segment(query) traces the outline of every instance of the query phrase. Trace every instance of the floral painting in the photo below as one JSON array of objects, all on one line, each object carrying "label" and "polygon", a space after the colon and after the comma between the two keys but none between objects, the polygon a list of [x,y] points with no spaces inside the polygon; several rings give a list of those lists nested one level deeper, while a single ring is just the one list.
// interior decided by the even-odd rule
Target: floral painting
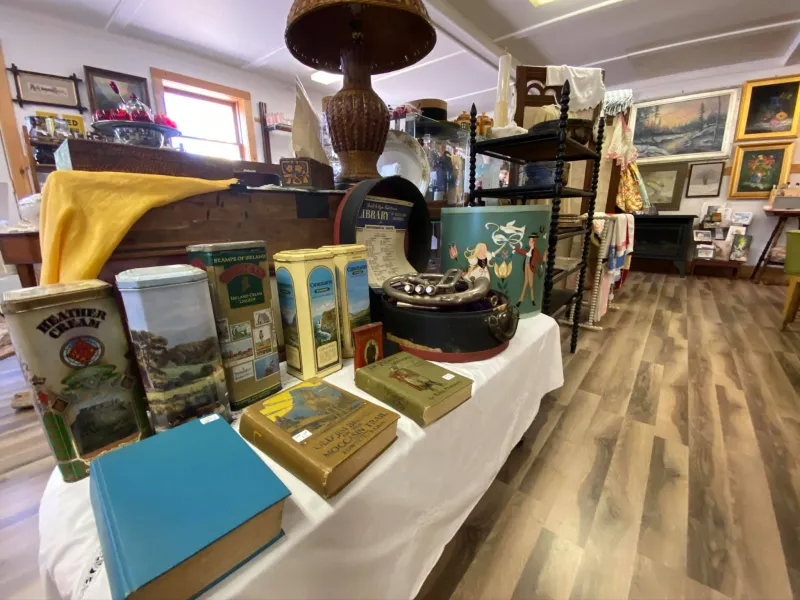
[{"label": "floral painting", "polygon": [[738,146],[735,154],[729,193],[730,198],[767,198],[772,188],[787,179],[791,165],[794,147],[794,143],[764,146]]},{"label": "floral painting", "polygon": [[798,129],[798,118],[800,114],[800,76],[752,81],[745,83],[743,99],[736,140],[753,140],[796,136]]}]

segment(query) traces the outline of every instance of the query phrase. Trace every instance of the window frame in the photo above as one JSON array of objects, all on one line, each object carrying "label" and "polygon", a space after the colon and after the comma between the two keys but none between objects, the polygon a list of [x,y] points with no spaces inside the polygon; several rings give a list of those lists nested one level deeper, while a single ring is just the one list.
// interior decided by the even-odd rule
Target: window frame
[{"label": "window frame", "polygon": [[[157,112],[166,113],[164,95],[167,91],[209,101],[215,101],[224,104],[233,104],[239,140],[240,154],[243,160],[258,161],[257,150],[251,99],[250,93],[245,91],[187,76],[151,67],[151,78]],[[185,136],[187,138],[213,142],[219,141]]]}]

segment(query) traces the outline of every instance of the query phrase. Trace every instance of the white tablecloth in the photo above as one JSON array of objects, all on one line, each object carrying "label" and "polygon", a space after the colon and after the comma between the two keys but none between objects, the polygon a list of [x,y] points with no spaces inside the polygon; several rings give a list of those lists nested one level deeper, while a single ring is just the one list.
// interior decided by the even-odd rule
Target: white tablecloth
[{"label": "white tablecloth", "polygon": [[[283,526],[286,537],[230,575],[205,595],[222,598],[343,599],[413,598],[450,540],[491,483],[511,451],[533,421],[543,395],[564,384],[558,327],[552,319],[542,315],[521,321],[517,334],[503,354],[486,361],[444,366],[475,380],[472,398],[439,421],[424,430],[405,416],[399,420],[397,441],[333,500],[323,499],[264,454],[257,452],[292,491],[284,512]],[[40,505],[40,568],[48,597],[69,600],[81,598],[111,598],[89,499],[89,479],[66,485],[56,470],[50,478]],[[355,387],[352,361],[347,361],[342,370],[326,379],[331,383],[373,400]],[[284,386],[295,382],[283,372]]]}]

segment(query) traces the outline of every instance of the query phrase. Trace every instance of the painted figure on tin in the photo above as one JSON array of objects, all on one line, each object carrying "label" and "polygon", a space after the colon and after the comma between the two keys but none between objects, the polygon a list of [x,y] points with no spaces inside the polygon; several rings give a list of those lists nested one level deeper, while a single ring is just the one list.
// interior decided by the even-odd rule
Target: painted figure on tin
[{"label": "painted figure on tin", "polygon": [[536,247],[538,239],[538,234],[532,232],[528,237],[528,249],[514,248],[514,252],[524,256],[524,281],[522,291],[516,306],[519,307],[525,298],[526,290],[530,292],[531,305],[536,306],[535,295],[535,278],[539,266],[544,264],[545,259]]}]

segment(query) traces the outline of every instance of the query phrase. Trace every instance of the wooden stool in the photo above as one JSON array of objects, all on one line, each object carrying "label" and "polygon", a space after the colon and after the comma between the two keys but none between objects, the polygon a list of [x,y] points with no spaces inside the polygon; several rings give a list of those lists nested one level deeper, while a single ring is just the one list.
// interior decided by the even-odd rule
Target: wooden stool
[{"label": "wooden stool", "polygon": [[789,287],[784,305],[783,314],[783,321],[781,329],[782,331],[786,329],[787,325],[793,322],[800,306],[800,275],[789,275]]}]

